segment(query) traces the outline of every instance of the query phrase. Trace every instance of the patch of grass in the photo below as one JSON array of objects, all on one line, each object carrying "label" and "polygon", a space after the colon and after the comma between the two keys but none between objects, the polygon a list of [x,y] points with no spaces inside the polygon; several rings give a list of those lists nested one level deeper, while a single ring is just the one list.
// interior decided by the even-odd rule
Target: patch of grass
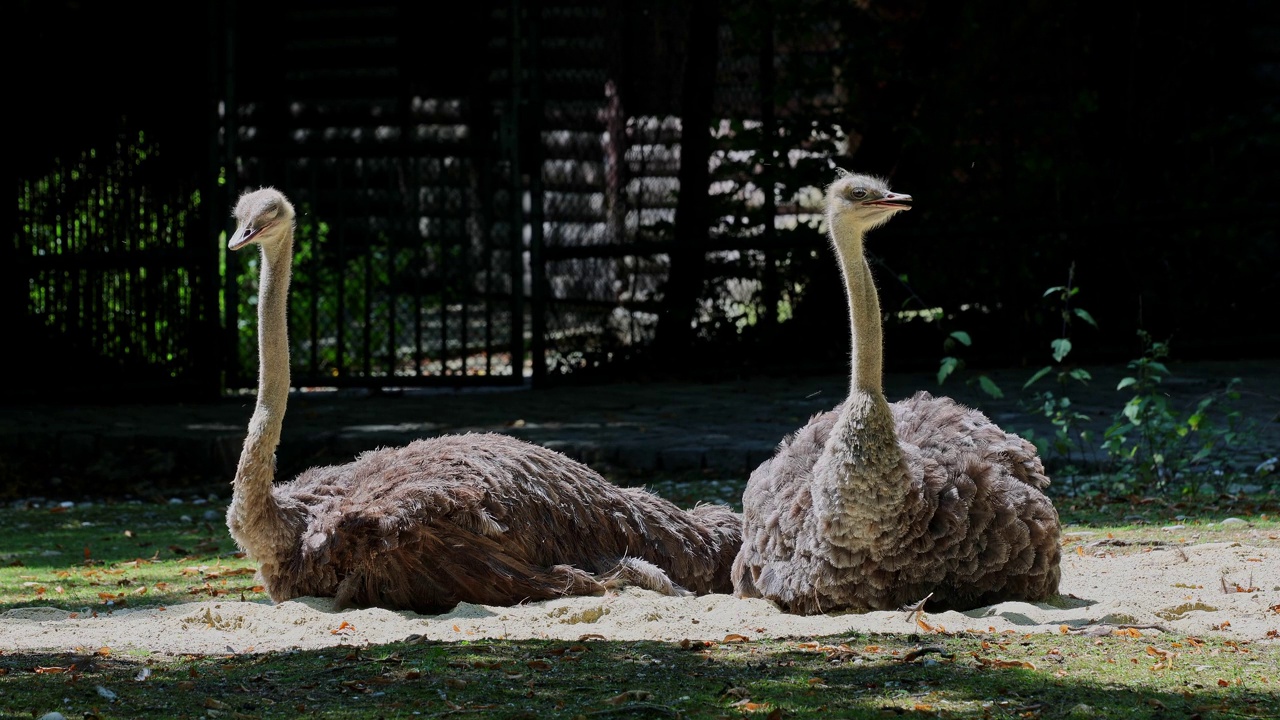
[{"label": "patch of grass", "polygon": [[254,581],[255,565],[238,554],[225,526],[225,504],[217,502],[175,504],[133,501],[67,505],[55,503],[24,505],[0,510],[0,611],[24,606],[50,606],[88,613],[136,605],[166,605],[224,595],[258,600],[267,597]]},{"label": "patch of grass", "polygon": [[1011,632],[940,635],[859,635],[811,640],[684,642],[543,641],[459,643],[425,642],[250,655],[124,658],[102,648],[75,655],[0,654],[0,709],[17,717],[36,717],[55,708],[68,717],[123,718],[142,716],[268,718],[444,717],[540,718],[655,717],[878,718],[900,716],[1011,718],[1137,718],[1257,716],[1276,706],[1280,647],[1226,641],[1110,634],[1102,637],[1015,634]]}]

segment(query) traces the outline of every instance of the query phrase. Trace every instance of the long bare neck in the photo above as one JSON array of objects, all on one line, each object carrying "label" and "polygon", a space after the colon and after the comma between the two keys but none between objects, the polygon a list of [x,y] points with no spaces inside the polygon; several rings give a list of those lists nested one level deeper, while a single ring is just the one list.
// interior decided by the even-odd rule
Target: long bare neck
[{"label": "long bare neck", "polygon": [[292,229],[281,241],[261,245],[261,270],[258,302],[259,384],[256,402],[237,469],[229,521],[233,536],[255,559],[264,560],[290,542],[295,534],[272,492],[275,470],[275,452],[278,446],[290,387],[290,368],[287,323],[287,303],[292,261]]},{"label": "long bare neck", "polygon": [[851,327],[852,358],[850,392],[882,393],[883,384],[882,361],[882,324],[880,307],[871,272],[863,251],[863,230],[839,217],[830,224],[845,280]]},{"label": "long bare neck", "polygon": [[905,469],[896,436],[893,416],[882,389],[882,336],[880,308],[870,269],[864,255],[861,228],[836,216],[829,224],[846,283],[852,335],[851,389],[822,454],[815,464],[811,489],[814,511],[820,522],[823,542],[850,550],[869,551],[876,557],[898,546],[904,526],[899,517],[907,497]]},{"label": "long bare neck", "polygon": [[273,453],[278,443],[290,387],[290,366],[287,321],[287,304],[292,262],[292,231],[286,234],[286,241],[262,247],[258,306],[259,386],[254,416],[250,426],[250,439],[255,436],[254,429],[258,430],[261,440],[270,443],[269,451]]}]

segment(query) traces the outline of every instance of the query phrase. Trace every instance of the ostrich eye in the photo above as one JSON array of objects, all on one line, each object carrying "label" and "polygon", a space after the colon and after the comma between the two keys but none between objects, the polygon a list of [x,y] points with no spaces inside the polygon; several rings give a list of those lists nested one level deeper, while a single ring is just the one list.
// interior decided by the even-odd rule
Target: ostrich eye
[{"label": "ostrich eye", "polygon": [[866,197],[868,193],[866,189],[859,187],[855,187],[850,190],[849,194],[851,198],[860,200]]}]

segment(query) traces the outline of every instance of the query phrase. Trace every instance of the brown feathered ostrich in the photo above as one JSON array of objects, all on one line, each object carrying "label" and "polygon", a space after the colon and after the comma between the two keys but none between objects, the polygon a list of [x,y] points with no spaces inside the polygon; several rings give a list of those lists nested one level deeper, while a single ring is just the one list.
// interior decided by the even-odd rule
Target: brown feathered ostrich
[{"label": "brown feathered ostrich", "polygon": [[227,524],[236,542],[257,564],[266,589],[275,602],[301,596],[335,597],[335,607],[372,606],[428,612],[449,609],[461,601],[501,606],[568,595],[597,594],[613,583],[630,582],[669,594],[729,592],[729,569],[740,542],[741,518],[723,505],[699,505],[688,512],[644,489],[616,487],[586,466],[551,450],[498,433],[452,435],[415,441],[405,446],[366,452],[349,464],[308,469],[292,481],[273,486],[274,461],[290,387],[286,308],[293,253],[294,209],[282,193],[268,187],[241,195],[234,212],[238,226],[227,247],[234,251],[256,243],[262,252],[258,304],[260,366],[257,400],[233,484]]},{"label": "brown feathered ostrich", "polygon": [[810,420],[752,473],[743,497],[744,519],[743,544],[732,569],[736,596],[774,599],[785,611],[801,614],[895,609],[927,599],[929,608],[968,609],[1007,599],[1040,600],[1056,594],[1060,575],[1059,518],[1043,489],[1050,484],[1033,444],[992,424],[982,413],[925,392],[889,405],[882,391],[881,314],[873,279],[863,252],[863,235],[907,207],[911,196],[893,193],[882,179],[845,173],[826,190],[826,222],[844,274],[851,319],[853,356],[850,394],[843,404]]}]

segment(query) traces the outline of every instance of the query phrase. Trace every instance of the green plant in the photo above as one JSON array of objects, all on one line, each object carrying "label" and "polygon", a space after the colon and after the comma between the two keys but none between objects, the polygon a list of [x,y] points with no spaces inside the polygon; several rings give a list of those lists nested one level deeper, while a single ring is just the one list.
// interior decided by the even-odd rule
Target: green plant
[{"label": "green plant", "polygon": [[[894,272],[881,257],[867,253],[872,262],[896,278],[908,296],[898,314],[899,320],[920,319],[927,323],[932,323],[944,334],[942,344],[944,355],[941,359],[936,377],[939,385],[944,384],[947,379],[965,367],[965,362],[960,356],[960,348],[971,346],[973,341],[969,332],[959,329],[949,330],[947,326],[955,316],[945,313],[941,307],[932,306],[917,294],[910,284],[907,274]],[[1003,389],[986,373],[979,373],[966,379],[966,384],[976,384],[987,394],[996,400],[1004,397]],[[908,308],[907,304],[914,304],[917,308]]]},{"label": "green plant", "polygon": [[1240,410],[1229,404],[1240,399],[1239,378],[1232,378],[1224,389],[1203,396],[1189,409],[1180,409],[1172,404],[1161,385],[1173,375],[1164,361],[1170,353],[1169,342],[1155,341],[1148,332],[1138,330],[1144,349],[1143,356],[1128,363],[1129,374],[1117,384],[1117,391],[1128,390],[1133,393],[1114,417],[1112,425],[1105,432],[1103,446],[1114,465],[1116,474],[1131,478],[1142,490],[1161,489],[1181,481],[1184,492],[1194,493],[1202,481],[1212,482],[1218,491],[1225,490],[1226,483],[1234,474],[1230,461],[1251,430]]},{"label": "green plant", "polygon": [[1036,444],[1042,454],[1060,456],[1069,467],[1093,454],[1093,439],[1091,431],[1086,424],[1090,418],[1076,409],[1067,393],[1067,387],[1073,383],[1087,384],[1093,377],[1086,369],[1063,363],[1073,348],[1071,332],[1074,321],[1081,320],[1097,329],[1097,324],[1089,312],[1071,303],[1080,290],[1074,283],[1074,263],[1069,267],[1067,284],[1048,288],[1041,298],[1056,298],[1062,321],[1060,336],[1049,343],[1054,363],[1039,369],[1023,386],[1024,392],[1047,376],[1054,374],[1058,390],[1042,390],[1023,401],[1024,408],[1033,413],[1045,416],[1055,428],[1052,438],[1039,438],[1032,432],[1023,433]]}]

